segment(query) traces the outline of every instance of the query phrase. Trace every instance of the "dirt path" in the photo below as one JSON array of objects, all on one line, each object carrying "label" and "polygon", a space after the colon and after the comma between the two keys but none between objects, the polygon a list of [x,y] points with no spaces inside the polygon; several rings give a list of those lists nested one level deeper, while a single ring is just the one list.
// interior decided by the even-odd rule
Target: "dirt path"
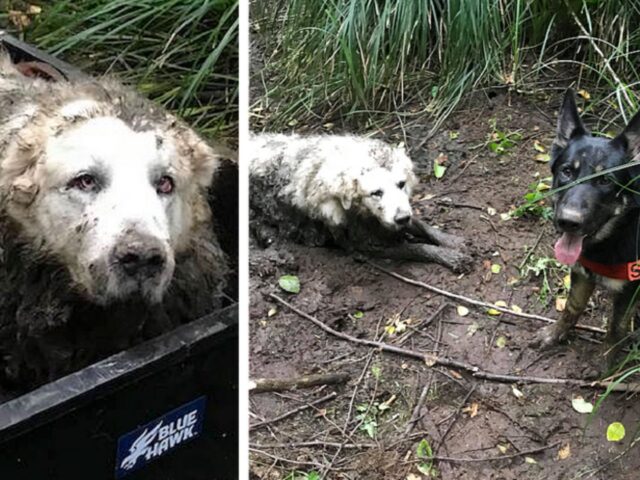
[{"label": "dirt path", "polygon": [[[544,355],[528,346],[541,323],[502,315],[494,317],[475,307],[465,316],[459,316],[454,302],[398,281],[338,251],[281,244],[266,250],[253,251],[251,263],[251,373],[253,377],[288,377],[314,373],[347,372],[352,376],[348,383],[291,392],[254,394],[251,399],[252,423],[277,416],[335,391],[337,397],[252,433],[252,479],[314,479],[313,472],[325,472],[330,479],[384,479],[429,478],[418,471],[416,449],[424,438],[437,455],[461,459],[509,456],[513,458],[493,462],[435,461],[438,479],[639,479],[640,446],[616,460],[629,447],[640,423],[640,400],[625,394],[611,395],[592,419],[573,410],[571,400],[578,394],[595,403],[598,392],[555,385],[512,385],[481,381],[445,368],[430,368],[422,362],[360,346],[332,337],[308,321],[267,299],[266,294],[278,291],[277,280],[283,274],[297,274],[303,287],[298,295],[281,294],[295,306],[340,331],[360,338],[375,339],[421,351],[438,353],[494,372],[537,376],[581,378],[592,369],[598,346],[575,336],[568,345]],[[548,165],[534,161],[534,142],[551,145],[553,108],[542,103],[542,111],[527,100],[497,96],[488,104],[455,115],[441,132],[421,146],[427,127],[416,122],[406,129],[407,142],[422,182],[415,196],[423,217],[453,233],[465,236],[474,244],[475,260],[469,273],[460,277],[437,265],[383,262],[385,267],[441,288],[486,301],[502,300],[530,312],[556,318],[555,294],[562,291],[563,271],[553,271],[548,278],[552,289],[544,302],[543,278],[530,275],[519,282],[519,265],[538,266],[551,257],[554,234],[550,223],[535,217],[503,221],[500,216],[520,203],[530,183],[548,176]],[[504,155],[495,155],[484,143],[492,130],[489,119],[496,119],[498,131],[520,131],[522,138]],[[608,313],[605,296],[599,294],[582,322],[600,327]],[[605,439],[606,426],[616,420],[628,427],[624,441],[612,444]],[[418,399],[427,385],[426,398],[410,438],[404,434]],[[433,158],[444,153],[448,170],[440,181],[430,176]],[[391,335],[386,328],[391,318],[408,329]],[[274,447],[273,444],[315,442],[314,446]],[[404,133],[395,128],[389,136],[392,141]],[[440,308],[440,313],[427,325],[422,324]],[[499,274],[490,271],[493,264],[501,265]],[[553,446],[537,453],[521,453]]]}]

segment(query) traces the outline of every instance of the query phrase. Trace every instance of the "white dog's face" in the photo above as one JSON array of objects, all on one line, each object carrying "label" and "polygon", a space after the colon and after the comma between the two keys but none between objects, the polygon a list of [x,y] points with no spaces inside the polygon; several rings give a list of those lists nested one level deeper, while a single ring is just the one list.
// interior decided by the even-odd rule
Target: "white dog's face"
[{"label": "white dog's face", "polygon": [[398,168],[391,171],[381,168],[377,168],[365,172],[357,179],[362,193],[361,205],[371,214],[379,220],[382,224],[391,229],[399,229],[408,224],[412,216],[410,201],[411,190],[414,184],[413,174],[407,175],[404,169]]},{"label": "white dog's face", "polygon": [[72,276],[96,302],[102,304],[136,295],[149,302],[159,302],[172,278],[175,264],[175,247],[190,226],[186,203],[180,194],[180,190],[190,188],[187,176],[175,161],[176,147],[170,136],[154,130],[136,132],[119,119],[112,117],[98,117],[82,123],[48,139],[43,160],[36,173],[40,191],[35,209],[36,223],[42,232],[48,249],[68,265]]}]

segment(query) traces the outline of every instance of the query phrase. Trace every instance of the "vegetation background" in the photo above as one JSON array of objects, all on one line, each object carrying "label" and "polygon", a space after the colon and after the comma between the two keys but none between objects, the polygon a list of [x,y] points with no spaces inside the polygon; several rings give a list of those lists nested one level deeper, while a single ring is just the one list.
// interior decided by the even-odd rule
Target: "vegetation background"
[{"label": "vegetation background", "polygon": [[94,75],[113,74],[179,115],[203,134],[233,146],[237,144],[238,121],[237,110],[238,86],[238,0],[70,0],[33,2],[2,0],[0,4],[0,29],[4,28],[20,38]]}]

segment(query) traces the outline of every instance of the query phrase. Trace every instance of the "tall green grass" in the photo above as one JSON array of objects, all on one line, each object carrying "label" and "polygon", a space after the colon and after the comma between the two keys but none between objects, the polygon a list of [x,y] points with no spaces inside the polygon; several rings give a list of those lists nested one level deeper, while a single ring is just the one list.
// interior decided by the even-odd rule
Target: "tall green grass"
[{"label": "tall green grass", "polygon": [[262,102],[273,107],[270,118],[273,127],[293,120],[322,120],[336,115],[366,118],[374,112],[396,112],[409,105],[432,114],[435,128],[450,114],[467,92],[482,87],[499,86],[523,92],[541,88],[544,81],[568,70],[580,81],[611,93],[600,106],[612,121],[621,111],[624,117],[638,105],[638,52],[640,48],[640,2],[617,0],[423,0],[282,0],[276,3],[259,0],[253,3],[252,19],[265,50],[275,52],[268,57],[264,76],[269,80]]},{"label": "tall green grass", "polygon": [[[39,3],[43,10],[22,33],[25,40],[64,59],[93,74],[113,74],[136,87],[143,93],[178,114],[204,134],[233,140],[237,135],[238,59],[238,0],[60,0]],[[22,2],[9,2],[8,8],[25,8]]]}]

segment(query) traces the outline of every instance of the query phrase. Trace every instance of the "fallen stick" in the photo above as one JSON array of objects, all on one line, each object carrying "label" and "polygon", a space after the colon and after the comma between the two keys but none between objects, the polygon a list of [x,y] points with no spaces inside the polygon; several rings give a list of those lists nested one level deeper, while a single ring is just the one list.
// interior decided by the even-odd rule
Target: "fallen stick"
[{"label": "fallen stick", "polygon": [[[472,305],[488,309],[494,309],[500,312],[511,315],[516,317],[542,321],[548,323],[556,323],[556,320],[539,315],[513,311],[513,310],[486,302],[477,300],[447,291],[413,279],[406,277],[387,269],[365,259],[365,263],[382,272],[406,283],[420,287],[443,296],[450,298]],[[582,324],[578,324],[573,328],[603,334],[607,332],[603,329]]]},{"label": "fallen stick", "polygon": [[294,390],[304,388],[309,388],[314,386],[343,383],[349,380],[350,376],[345,373],[332,373],[328,374],[323,374],[309,375],[292,378],[257,378],[249,381],[249,391],[252,393],[259,393],[288,390]]},{"label": "fallen stick", "polygon": [[275,294],[270,293],[268,296],[297,314],[313,323],[330,334],[353,343],[377,348],[381,350],[419,359],[424,362],[430,367],[437,365],[466,371],[476,378],[504,383],[535,384],[556,384],[569,385],[582,388],[608,389],[612,391],[625,392],[640,392],[640,383],[618,384],[611,381],[589,381],[577,379],[510,375],[487,372],[474,365],[452,359],[431,354],[426,354],[413,350],[381,342],[357,338],[335,330],[312,316],[300,310]]},{"label": "fallen stick", "polygon": [[333,399],[337,396],[337,392],[333,392],[329,394],[308,404],[303,405],[285,413],[274,418],[254,423],[249,426],[249,430],[252,430],[260,428],[270,424],[272,424],[285,419],[296,414],[297,413],[307,409],[312,408],[319,404]]},{"label": "fallen stick", "polygon": [[283,448],[293,448],[316,447],[329,447],[336,448],[355,449],[376,448],[377,444],[367,443],[343,443],[337,442],[315,441],[304,441],[302,442],[279,443],[271,444],[256,444],[250,443],[250,448],[260,449]]},{"label": "fallen stick", "polygon": [[440,461],[457,463],[480,462],[495,461],[499,461],[511,459],[527,455],[535,454],[559,446],[561,442],[557,442],[552,444],[528,450],[521,451],[513,454],[482,458],[456,457],[442,456],[436,455],[428,459],[433,460]]}]

